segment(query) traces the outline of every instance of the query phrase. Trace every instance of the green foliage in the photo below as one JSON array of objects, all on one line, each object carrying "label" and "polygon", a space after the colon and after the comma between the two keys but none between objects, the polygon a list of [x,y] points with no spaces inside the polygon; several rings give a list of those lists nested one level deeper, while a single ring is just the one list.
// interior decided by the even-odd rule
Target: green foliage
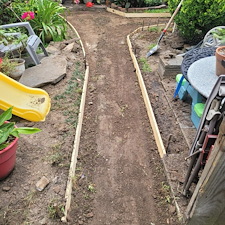
[{"label": "green foliage", "polygon": [[4,123],[12,118],[12,108],[14,107],[10,107],[9,109],[4,112],[0,115],[0,150],[1,150],[8,146],[11,143],[7,143],[8,138],[11,136],[18,137],[19,139],[21,133],[22,134],[30,134],[39,132],[41,130],[37,128],[27,127],[23,127],[19,128],[15,127],[15,123],[14,122],[10,122],[6,123]]},{"label": "green foliage", "polygon": [[221,43],[225,43],[225,29],[223,28],[217,28],[217,30],[213,32],[212,32],[215,38],[219,39],[221,42]]},{"label": "green foliage", "polygon": [[149,27],[148,30],[150,32],[160,32],[162,28],[163,27],[153,26],[151,27]]},{"label": "green foliage", "polygon": [[144,1],[147,7],[148,6],[157,6],[163,3],[163,0],[144,0]]},{"label": "green foliage", "polygon": [[[28,38],[27,34],[23,33],[23,29],[21,28],[13,28],[1,29],[0,27],[0,44],[5,44],[3,45],[8,46],[9,49],[13,49],[16,45],[16,50],[18,54],[19,52],[19,58],[21,58],[22,51],[24,50],[26,46],[25,44]],[[11,57],[13,57],[13,54],[11,54]],[[13,53],[13,52],[14,51],[10,52]]]},{"label": "green foliage", "polygon": [[169,9],[167,8],[164,8],[160,9],[152,9],[146,10],[143,12],[148,13],[169,13]]},{"label": "green foliage", "polygon": [[151,72],[152,70],[149,65],[146,58],[140,58],[139,61],[141,65],[142,70],[145,72]]},{"label": "green foliage", "polygon": [[7,57],[6,56],[2,59],[0,59],[0,72],[1,72],[6,75],[8,76],[14,71],[17,64],[17,63],[12,61]]},{"label": "green foliage", "polygon": [[[219,26],[224,24],[225,8],[224,0],[185,0],[183,3],[179,12],[175,17],[175,21],[178,27],[178,29],[181,35],[187,42],[192,43],[196,43],[203,39],[208,30],[212,29],[214,27]],[[168,3],[170,11],[173,12],[176,8],[180,1],[181,0],[168,0]]]},{"label": "green foliage", "polygon": [[134,7],[139,7],[154,6],[162,4],[165,1],[161,0],[114,0],[113,2],[117,5],[125,8]]},{"label": "green foliage", "polygon": [[21,16],[24,12],[30,12],[30,11],[35,13],[35,18],[29,21],[35,33],[41,38],[44,43],[51,41],[51,40],[56,41],[60,41],[64,39],[65,39],[66,31],[66,21],[59,15],[65,12],[65,7],[60,6],[57,2],[50,0],[29,0],[31,1],[14,4],[13,3],[13,7],[17,14]]},{"label": "green foliage", "polygon": [[11,9],[11,5],[9,0],[0,0],[0,24],[5,24],[17,22],[17,20],[16,16],[14,16],[12,11]]}]

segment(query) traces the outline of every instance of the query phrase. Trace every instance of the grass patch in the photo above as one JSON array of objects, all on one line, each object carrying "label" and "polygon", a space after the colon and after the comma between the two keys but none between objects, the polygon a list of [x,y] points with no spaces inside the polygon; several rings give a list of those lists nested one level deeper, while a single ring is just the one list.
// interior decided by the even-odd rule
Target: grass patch
[{"label": "grass patch", "polygon": [[142,57],[142,58],[139,59],[139,63],[141,64],[141,67],[144,72],[151,72],[152,70],[149,65],[147,61],[147,59]]},{"label": "grass patch", "polygon": [[81,72],[81,67],[80,63],[76,63],[74,71],[70,79],[67,83],[67,84],[66,88],[64,92],[54,96],[53,100],[53,109],[59,109],[63,110],[63,114],[65,117],[65,121],[68,125],[73,127],[76,128],[78,120],[79,109],[81,100],[82,90],[83,86],[84,76],[83,72]]},{"label": "grass patch", "polygon": [[145,10],[144,13],[170,13],[169,9],[167,8],[163,9],[153,9]]}]

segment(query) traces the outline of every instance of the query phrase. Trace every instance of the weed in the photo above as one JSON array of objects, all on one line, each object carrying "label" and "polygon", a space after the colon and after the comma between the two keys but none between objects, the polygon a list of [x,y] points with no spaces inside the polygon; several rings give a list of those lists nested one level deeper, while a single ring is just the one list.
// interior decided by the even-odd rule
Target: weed
[{"label": "weed", "polygon": [[48,208],[48,212],[49,218],[53,219],[60,218],[64,215],[64,208],[63,204],[62,204],[58,202],[56,201],[58,200],[52,200],[49,204],[47,210]]},{"label": "weed", "polygon": [[170,187],[167,183],[163,182],[162,183],[162,188],[161,189],[166,203],[171,203],[172,201],[172,199],[170,193]]},{"label": "weed", "polygon": [[170,186],[164,182],[162,182],[162,189],[166,191],[166,192],[170,191]]},{"label": "weed", "polygon": [[87,193],[86,193],[85,192],[84,197],[86,200],[91,198],[90,197]]},{"label": "weed", "polygon": [[34,189],[30,191],[29,191],[27,195],[24,199],[24,201],[25,201],[27,206],[29,206],[32,202],[33,201],[35,196],[36,196],[37,193],[35,189]]},{"label": "weed", "polygon": [[158,31],[162,28],[158,27],[154,26],[155,27],[149,27],[148,30],[150,32],[160,32]]},{"label": "weed", "polygon": [[62,144],[58,143],[52,146],[52,151],[50,157],[49,155],[49,159],[51,163],[53,166],[58,165],[59,165],[63,162],[64,158],[64,154],[62,152],[61,148]]},{"label": "weed", "polygon": [[143,12],[148,13],[169,13],[170,12],[168,8],[164,8],[166,9],[152,9],[146,10]]},{"label": "weed", "polygon": [[142,70],[145,72],[151,72],[152,70],[149,65],[147,61],[147,59],[142,57],[142,58],[139,59],[139,61],[142,67]]},{"label": "weed", "polygon": [[[81,73],[80,67],[80,63],[76,63],[74,72],[73,73],[71,79],[67,82],[67,86],[64,92],[58,95],[54,96],[54,98],[52,98],[56,101],[52,103],[54,109],[60,109],[62,104],[67,106],[63,110],[63,114],[66,118],[65,117],[65,122],[69,125],[70,125],[74,128],[76,128],[78,119],[79,109],[81,98],[83,82],[84,78],[83,73]],[[73,102],[71,105],[71,101]]]},{"label": "weed", "polygon": [[128,105],[126,103],[124,106],[123,104],[120,108],[122,116],[124,117],[124,113],[125,111],[128,107]]},{"label": "weed", "polygon": [[92,192],[90,193],[95,193],[96,191],[96,190],[93,184],[89,184],[88,187],[88,191]]}]

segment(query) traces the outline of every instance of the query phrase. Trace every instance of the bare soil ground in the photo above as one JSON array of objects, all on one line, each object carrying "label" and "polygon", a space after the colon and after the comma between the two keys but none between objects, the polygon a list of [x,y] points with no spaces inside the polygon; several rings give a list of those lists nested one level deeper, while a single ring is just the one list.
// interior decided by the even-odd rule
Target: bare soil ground
[{"label": "bare soil ground", "polygon": [[[147,115],[126,41],[126,36],[144,23],[149,24],[159,23],[157,19],[138,19],[124,18],[108,13],[103,9],[78,10],[71,7],[66,19],[76,28],[84,44],[87,55],[87,61],[90,67],[90,73],[81,140],[76,171],[73,187],[71,209],[68,220],[68,224],[82,224],[101,225],[105,224],[122,225],[164,225],[168,224],[179,225],[176,211],[162,162],[159,156]],[[43,88],[50,94],[52,101],[52,108],[45,122],[33,123],[13,117],[20,125],[33,126],[43,129],[41,133],[21,138],[17,155],[17,164],[12,174],[6,179],[0,182],[0,193],[1,197],[0,210],[0,224],[61,224],[60,218],[63,214],[64,197],[71,154],[73,146],[78,109],[84,71],[84,67],[81,49],[77,47],[73,55],[68,55],[68,72],[66,77],[55,86],[49,85]],[[166,144],[169,155],[174,156],[177,160],[183,160],[183,156],[179,156],[188,148],[171,107],[166,99],[167,93],[156,72],[143,73],[159,125],[163,140]],[[41,193],[35,189],[35,184],[42,176],[46,176],[51,182]],[[173,172],[175,183],[181,184],[184,173],[176,167],[181,163],[178,161]],[[173,89],[174,82],[171,78],[170,93]],[[157,64],[157,58],[152,58],[155,62],[155,68]],[[176,101],[170,104],[179,105]],[[187,204],[184,199],[183,206]],[[145,39],[146,44],[149,39]],[[139,44],[137,40],[137,49]]]}]

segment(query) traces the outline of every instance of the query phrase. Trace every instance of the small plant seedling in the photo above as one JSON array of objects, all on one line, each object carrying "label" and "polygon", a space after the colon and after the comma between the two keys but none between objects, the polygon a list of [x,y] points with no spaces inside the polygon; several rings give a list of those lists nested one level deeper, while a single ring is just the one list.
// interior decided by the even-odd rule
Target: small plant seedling
[{"label": "small plant seedling", "polygon": [[155,27],[149,27],[148,30],[150,32],[160,32],[158,31],[162,28],[158,27],[154,26]]},{"label": "small plant seedling", "polygon": [[145,72],[151,72],[152,70],[149,65],[147,61],[147,59],[142,57],[142,58],[139,59],[140,64],[141,62],[142,70]]},{"label": "small plant seedling", "polygon": [[88,191],[92,192],[92,193],[96,192],[96,190],[93,184],[89,184],[88,187]]},{"label": "small plant seedling", "polygon": [[53,200],[49,203],[48,208],[48,212],[49,218],[53,219],[60,218],[63,216],[65,208],[64,210],[64,208],[63,204],[58,203],[56,200]]}]

